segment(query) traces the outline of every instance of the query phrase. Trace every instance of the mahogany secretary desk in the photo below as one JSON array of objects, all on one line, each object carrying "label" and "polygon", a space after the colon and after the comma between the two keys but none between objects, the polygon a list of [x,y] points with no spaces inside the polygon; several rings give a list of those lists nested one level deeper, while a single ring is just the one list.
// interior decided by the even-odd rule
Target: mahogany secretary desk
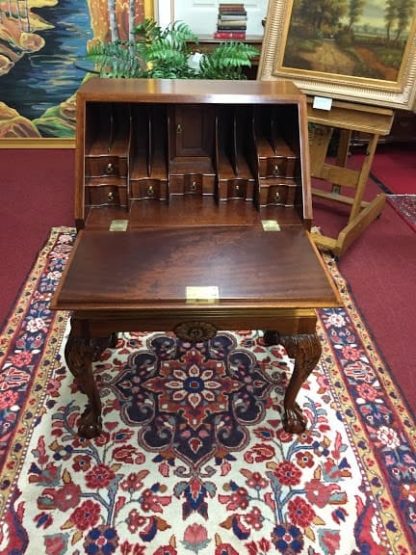
[{"label": "mahogany secretary desk", "polygon": [[115,334],[121,331],[174,331],[180,339],[193,342],[210,340],[218,330],[263,329],[266,344],[282,343],[296,364],[285,395],[283,422],[286,430],[297,433],[305,429],[305,420],[295,396],[319,359],[321,348],[316,332],[316,308],[340,306],[340,298],[308,233],[312,221],[305,97],[290,81],[123,80],[94,78],[83,84],[77,95],[76,176],[75,215],[78,234],[73,252],[51,303],[53,310],[71,310],[71,331],[66,347],[66,362],[90,402],[79,423],[79,434],[91,438],[101,432],[101,404],[91,365],[104,348],[114,346]]}]

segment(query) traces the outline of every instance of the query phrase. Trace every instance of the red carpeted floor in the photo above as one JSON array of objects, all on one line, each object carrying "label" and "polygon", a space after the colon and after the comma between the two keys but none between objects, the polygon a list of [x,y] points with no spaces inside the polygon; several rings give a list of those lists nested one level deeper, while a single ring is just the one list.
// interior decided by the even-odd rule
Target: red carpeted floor
[{"label": "red carpeted floor", "polygon": [[44,244],[52,226],[73,225],[74,157],[74,150],[16,150],[0,149],[0,246],[0,325],[7,316],[39,250]]},{"label": "red carpeted floor", "polygon": [[[416,263],[416,235],[391,206],[387,205],[381,217],[371,225],[340,259],[339,266],[348,283],[366,322],[397,383],[403,392],[414,414],[416,414],[416,382],[411,367],[416,359],[416,313],[414,306]],[[0,180],[1,200],[0,207],[1,247],[0,282],[0,321],[4,321],[13,306],[14,300],[41,247],[46,240],[52,226],[73,225],[74,154],[72,150],[0,150]],[[393,192],[414,193],[414,159],[411,154],[416,147],[401,149],[404,154],[400,161],[400,149],[392,148],[389,156],[384,146],[381,162],[377,152],[373,170],[374,176]],[[345,225],[345,209],[330,205],[325,207],[323,201],[314,200],[315,224],[321,227],[325,234],[334,234]],[[380,191],[373,181],[368,187],[368,196]]]},{"label": "red carpeted floor", "polygon": [[394,144],[393,145],[383,144],[379,145],[372,167],[372,173],[374,177],[382,182],[389,192],[396,194],[416,194],[416,144]]}]

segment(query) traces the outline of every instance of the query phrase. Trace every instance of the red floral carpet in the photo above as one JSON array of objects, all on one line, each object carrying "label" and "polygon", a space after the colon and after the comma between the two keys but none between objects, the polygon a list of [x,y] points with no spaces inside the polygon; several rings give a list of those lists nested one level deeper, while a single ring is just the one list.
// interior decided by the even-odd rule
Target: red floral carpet
[{"label": "red floral carpet", "polygon": [[96,440],[80,440],[75,433],[77,421],[85,406],[85,396],[77,391],[62,359],[69,314],[51,314],[48,303],[70,252],[74,234],[70,228],[54,229],[32,272],[1,338],[0,411],[0,450],[2,469],[0,481],[0,554],[17,554],[228,555],[303,554],[378,555],[415,553],[416,537],[416,485],[415,426],[360,320],[334,263],[326,259],[344,298],[346,309],[321,310],[319,314],[323,354],[319,365],[298,396],[309,422],[307,433],[295,437],[284,433],[281,423],[282,397],[292,365],[281,347],[265,348],[259,331],[221,332],[212,341],[191,346],[166,333],[119,335],[117,349],[104,352],[95,369],[104,406],[104,433]]}]

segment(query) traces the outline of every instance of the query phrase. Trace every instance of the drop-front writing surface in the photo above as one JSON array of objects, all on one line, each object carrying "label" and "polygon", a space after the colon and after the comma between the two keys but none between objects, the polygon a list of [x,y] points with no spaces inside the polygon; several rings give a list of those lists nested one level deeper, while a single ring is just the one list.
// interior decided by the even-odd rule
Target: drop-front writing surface
[{"label": "drop-front writing surface", "polygon": [[[94,78],[88,81],[80,89],[77,96],[77,128],[75,216],[78,228],[87,227],[109,228],[114,219],[126,220],[129,228],[144,225],[186,224],[194,219],[195,210],[199,211],[198,224],[242,224],[251,220],[278,218],[283,225],[299,223],[309,227],[312,220],[305,98],[291,82],[175,80],[107,79]],[[173,210],[182,217],[180,221],[172,214]]]}]

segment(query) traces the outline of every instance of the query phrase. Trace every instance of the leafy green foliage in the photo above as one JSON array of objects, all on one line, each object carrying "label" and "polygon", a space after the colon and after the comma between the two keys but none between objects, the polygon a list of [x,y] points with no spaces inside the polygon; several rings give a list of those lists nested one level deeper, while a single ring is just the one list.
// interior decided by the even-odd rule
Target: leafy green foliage
[{"label": "leafy green foliage", "polygon": [[247,44],[239,42],[229,42],[221,44],[208,55],[203,57],[200,64],[200,72],[199,77],[206,79],[239,79],[243,78],[243,67],[251,67],[251,59],[258,54],[257,49]]},{"label": "leafy green foliage", "polygon": [[141,57],[137,55],[137,48],[136,43],[130,43],[126,41],[116,41],[118,42],[97,43],[90,47],[88,54],[88,58],[95,64],[97,70],[101,77],[124,78],[146,77],[147,70]]},{"label": "leafy green foliage", "polygon": [[179,78],[216,79],[244,79],[243,68],[250,67],[252,58],[259,54],[257,49],[249,45],[239,42],[225,42],[207,53],[202,55],[199,68],[192,67],[189,63],[190,58],[194,52],[191,47],[198,44],[198,38],[186,23],[178,21],[174,22],[163,29],[149,18],[135,28],[136,42],[98,43],[91,47],[88,53],[88,58],[96,64],[97,70],[101,77],[142,78]]}]

